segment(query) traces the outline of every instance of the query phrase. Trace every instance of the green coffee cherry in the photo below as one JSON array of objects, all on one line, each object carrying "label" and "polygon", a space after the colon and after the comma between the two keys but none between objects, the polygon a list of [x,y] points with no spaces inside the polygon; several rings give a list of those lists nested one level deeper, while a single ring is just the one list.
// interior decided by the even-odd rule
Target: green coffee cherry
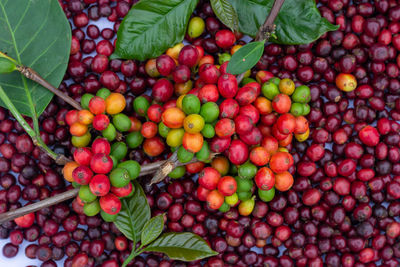
[{"label": "green coffee cherry", "polygon": [[193,114],[198,114],[200,111],[201,107],[201,103],[198,97],[192,94],[188,94],[182,98],[182,109],[184,112],[184,113],[188,115]]},{"label": "green coffee cherry", "polygon": [[224,213],[228,211],[229,211],[230,207],[227,203],[224,202],[219,209],[220,212]]},{"label": "green coffee cherry", "polygon": [[117,167],[119,168],[123,168],[127,170],[129,174],[131,180],[133,180],[137,178],[139,176],[141,168],[140,164],[136,161],[132,160],[129,160],[119,163]]},{"label": "green coffee cherry", "polygon": [[90,143],[91,139],[91,135],[89,131],[83,135],[79,137],[75,136],[72,136],[71,138],[71,142],[73,146],[78,148],[83,147],[85,147]]},{"label": "green coffee cherry", "polygon": [[272,101],[276,95],[278,95],[280,92],[278,87],[275,83],[271,81],[271,78],[269,81],[265,82],[262,86],[261,90],[263,95],[268,99]]},{"label": "green coffee cherry", "polygon": [[204,20],[200,17],[194,17],[189,21],[188,28],[188,33],[189,37],[193,38],[197,38],[198,37],[204,32],[205,28],[205,24]]},{"label": "green coffee cherry", "polygon": [[228,53],[223,53],[219,55],[219,63],[221,66],[224,62],[229,61],[230,61],[230,60],[232,56]]},{"label": "green coffee cherry", "polygon": [[83,109],[90,109],[88,108],[89,102],[94,96],[95,95],[88,93],[84,93],[86,94],[82,95],[81,100],[81,105]]},{"label": "green coffee cherry", "polygon": [[256,166],[248,161],[240,166],[239,165],[238,173],[240,177],[241,178],[245,179],[249,179],[253,178],[256,174],[258,169],[257,168]]},{"label": "green coffee cherry", "polygon": [[100,214],[102,218],[105,222],[114,222],[116,219],[118,215],[119,214],[112,215],[107,213],[102,210],[101,209]]},{"label": "green coffee cherry", "polygon": [[235,179],[237,183],[237,191],[240,192],[247,192],[251,191],[252,188],[254,183],[252,179],[243,179],[239,177],[235,177]]},{"label": "green coffee cherry", "polygon": [[139,147],[142,143],[144,139],[140,132],[130,132],[126,137],[125,141],[129,148],[132,149]]},{"label": "green coffee cherry", "polygon": [[131,127],[132,123],[128,116],[122,113],[120,113],[113,116],[113,124],[118,131],[125,132],[129,131],[129,130]]},{"label": "green coffee cherry", "polygon": [[126,186],[130,181],[130,179],[129,172],[124,168],[122,168],[118,167],[111,171],[110,175],[109,173],[110,182],[113,187],[118,187],[118,188]]},{"label": "green coffee cherry", "polygon": [[83,202],[88,203],[93,201],[98,197],[92,193],[88,185],[82,185],[79,190],[79,194],[78,192],[79,197]]},{"label": "green coffee cherry", "polygon": [[115,128],[113,124],[111,122],[106,129],[102,131],[102,133],[103,137],[104,137],[110,142],[114,140],[115,140],[117,133]]},{"label": "green coffee cherry", "polygon": [[123,142],[116,142],[111,145],[111,152],[110,154],[116,158],[118,160],[122,160],[127,154],[128,149],[126,144]]},{"label": "green coffee cherry", "polygon": [[258,194],[260,199],[265,202],[269,202],[270,201],[274,198],[275,194],[275,189],[274,187],[269,190],[262,190],[258,189]]},{"label": "green coffee cherry", "polygon": [[215,131],[214,127],[210,124],[209,125],[208,123],[204,125],[204,127],[201,132],[204,137],[207,138],[213,138],[215,135]]},{"label": "green coffee cherry", "polygon": [[176,167],[173,171],[168,174],[169,177],[175,179],[180,178],[185,174],[186,170],[185,166],[180,166]]},{"label": "green coffee cherry", "polygon": [[101,88],[101,89],[97,91],[96,96],[98,96],[104,99],[106,99],[111,93],[111,91],[109,89],[105,88]]},{"label": "green coffee cherry", "polygon": [[145,97],[141,96],[138,97],[134,99],[133,105],[135,112],[141,116],[145,117],[147,115],[147,111],[150,105],[148,101]]},{"label": "green coffee cherry", "polygon": [[203,145],[199,152],[196,153],[196,158],[200,161],[207,163],[210,162],[210,151],[208,143],[204,139]]},{"label": "green coffee cherry", "polygon": [[205,123],[209,123],[213,122],[218,119],[219,113],[219,109],[218,105],[214,102],[207,102],[201,106],[200,113],[200,114],[203,118],[205,122]]},{"label": "green coffee cherry", "polygon": [[85,203],[83,209],[84,212],[86,216],[94,216],[98,214],[100,212],[101,208],[98,200],[97,199],[89,203]]},{"label": "green coffee cherry", "polygon": [[226,196],[225,198],[225,202],[229,205],[231,206],[235,206],[239,200],[237,193],[234,193],[234,194],[230,196]]},{"label": "green coffee cherry", "polygon": [[166,138],[170,129],[171,128],[169,128],[162,122],[160,122],[158,126],[158,131],[161,137],[162,136],[164,138]]},{"label": "green coffee cherry", "polygon": [[178,160],[182,163],[186,163],[191,161],[193,159],[194,155],[194,153],[188,151],[182,146],[180,146],[177,153]]}]

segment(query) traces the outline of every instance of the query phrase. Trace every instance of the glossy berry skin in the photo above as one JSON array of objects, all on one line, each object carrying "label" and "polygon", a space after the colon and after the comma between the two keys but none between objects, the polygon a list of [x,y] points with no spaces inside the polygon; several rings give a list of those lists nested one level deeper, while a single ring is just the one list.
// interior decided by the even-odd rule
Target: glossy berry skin
[{"label": "glossy berry skin", "polygon": [[238,86],[237,81],[235,76],[231,74],[222,74],[218,79],[218,90],[221,96],[225,98],[234,98],[238,90]]},{"label": "glossy berry skin", "polygon": [[174,92],[172,83],[168,80],[163,78],[164,79],[159,79],[154,85],[152,91],[152,97],[156,100],[161,102],[165,102],[169,100],[173,94],[173,92]]},{"label": "glossy berry skin", "polygon": [[81,165],[83,165],[88,166],[92,157],[93,153],[92,153],[91,149],[85,147],[81,148],[76,148],[73,154],[74,161]]},{"label": "glossy berry skin", "polygon": [[35,214],[33,213],[29,213],[29,214],[19,217],[15,219],[14,220],[14,221],[18,226],[23,228],[27,228],[32,226],[35,220]]},{"label": "glossy berry skin", "polygon": [[89,184],[89,187],[92,193],[97,196],[104,196],[110,191],[110,187],[111,187],[109,178],[105,175],[101,174],[97,175],[94,175]]},{"label": "glossy berry skin", "polygon": [[269,168],[265,167],[258,169],[256,176],[255,177],[256,186],[262,190],[270,190],[273,186],[275,183],[275,176],[273,172]]},{"label": "glossy berry skin", "polygon": [[106,140],[108,139],[102,138],[97,138],[97,139],[93,141],[92,145],[91,150],[93,153],[94,154],[103,153],[109,156],[111,149],[110,143]]},{"label": "glossy berry skin", "polygon": [[174,60],[168,55],[162,55],[158,57],[156,61],[156,66],[159,73],[164,76],[168,76],[172,72],[176,65]]},{"label": "glossy berry skin", "polygon": [[237,187],[237,184],[235,180],[232,176],[225,176],[221,178],[218,183],[218,190],[221,194],[225,196],[229,196],[233,195],[236,191]]},{"label": "glossy berry skin", "polygon": [[228,30],[221,30],[216,33],[215,38],[217,45],[222,48],[225,49],[230,47],[235,43],[236,39],[234,33]]},{"label": "glossy berry skin", "polygon": [[216,189],[218,184],[221,177],[220,173],[215,169],[211,167],[205,167],[199,174],[199,185],[208,190],[211,190]]},{"label": "glossy berry skin", "polygon": [[100,206],[102,210],[109,214],[113,215],[118,214],[121,208],[121,204],[120,200],[114,195],[112,194],[108,194],[100,198],[99,203],[100,201]]},{"label": "glossy berry skin", "polygon": [[93,172],[100,174],[106,174],[110,172],[113,166],[113,162],[111,158],[107,155],[103,153],[94,154],[90,162],[90,167]]},{"label": "glossy berry skin", "polygon": [[238,139],[239,140],[234,140],[232,141],[228,151],[228,157],[230,161],[231,162],[236,165],[240,165],[244,163],[248,158],[249,151],[248,150],[248,146],[242,141]]},{"label": "glossy berry skin", "polygon": [[380,137],[379,133],[377,129],[371,126],[366,126],[359,132],[359,136],[361,140],[365,145],[370,146],[376,146],[379,142],[379,137]]},{"label": "glossy berry skin", "polygon": [[93,123],[92,121],[93,128],[99,131],[103,131],[104,130],[109,126],[110,120],[108,116],[104,114],[97,114],[93,119]]},{"label": "glossy berry skin", "polygon": [[73,170],[72,175],[73,178],[75,182],[81,185],[88,185],[93,176],[93,172],[92,171],[89,167],[81,165]]},{"label": "glossy berry skin", "polygon": [[178,61],[180,65],[185,65],[189,67],[190,68],[196,65],[199,57],[199,52],[198,50],[195,46],[191,45],[187,45],[183,47],[179,53],[178,57]]}]

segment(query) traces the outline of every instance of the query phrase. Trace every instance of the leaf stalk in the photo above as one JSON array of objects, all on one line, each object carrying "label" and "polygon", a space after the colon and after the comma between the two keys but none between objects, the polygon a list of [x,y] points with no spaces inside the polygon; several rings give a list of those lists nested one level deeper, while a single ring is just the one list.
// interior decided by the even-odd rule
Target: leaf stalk
[{"label": "leaf stalk", "polygon": [[[276,26],[274,22],[285,0],[275,0],[273,5],[263,25],[260,27],[255,39],[255,41],[260,41],[264,40],[267,42],[268,40],[274,32],[276,28]],[[237,81],[239,85],[242,80],[243,80],[245,73],[244,73],[237,75]]]},{"label": "leaf stalk", "polygon": [[16,108],[7,95],[2,87],[0,85],[0,98],[2,101],[7,107],[13,115],[14,117],[20,124],[32,139],[34,145],[39,147],[47,154],[53,159],[56,160],[59,156],[59,155],[52,151],[44,142],[40,137],[38,126],[37,118],[33,118],[33,122],[34,126],[37,129],[33,130]]}]

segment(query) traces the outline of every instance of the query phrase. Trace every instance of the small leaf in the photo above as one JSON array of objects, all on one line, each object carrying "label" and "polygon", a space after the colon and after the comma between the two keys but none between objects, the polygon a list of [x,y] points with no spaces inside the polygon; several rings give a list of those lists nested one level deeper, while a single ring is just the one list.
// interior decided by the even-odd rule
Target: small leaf
[{"label": "small leaf", "polygon": [[213,10],[215,14],[222,23],[228,27],[233,31],[238,31],[238,16],[235,10],[231,4],[226,0],[211,0],[210,2]]},{"label": "small leaf", "polygon": [[[286,0],[283,4],[279,13],[275,21],[276,27],[276,34],[277,38],[270,38],[270,41],[282,44],[304,44],[313,42],[326,32],[337,30],[339,26],[330,24],[326,19],[321,17],[320,13],[316,6],[315,0]],[[235,9],[239,18],[239,28],[241,32],[250,36],[255,37],[261,25],[263,24],[273,5],[274,0],[229,0],[232,5]]]},{"label": "small leaf", "polygon": [[163,229],[164,225],[164,222],[163,215],[159,215],[152,218],[151,219],[151,220],[146,223],[141,234],[141,240],[142,246],[144,246],[150,243],[156,239],[161,233]]},{"label": "small leaf", "polygon": [[[58,87],[64,77],[68,64],[70,54],[71,40],[71,30],[70,25],[58,1],[50,0],[0,0],[0,50],[15,60],[18,65],[22,65],[30,67],[38,73],[52,85]],[[13,72],[8,74],[0,75],[0,84],[19,112],[30,117],[35,117],[40,115],[44,110],[52,98],[53,94],[42,86],[28,79],[18,72]],[[5,104],[0,101],[0,105],[5,106]]]},{"label": "small leaf", "polygon": [[197,4],[198,0],[142,0],[133,6],[120,25],[117,36],[116,50],[112,56],[114,58],[133,59],[144,60],[150,58],[154,58],[162,54],[165,50],[182,41],[184,37],[189,19]]},{"label": "small leaf", "polygon": [[265,41],[260,41],[258,42],[251,42],[242,47],[237,51],[233,55],[227,66],[227,72],[235,75],[243,73],[255,66],[260,59],[263,53],[264,49],[264,45]]},{"label": "small leaf", "polygon": [[122,207],[114,223],[119,230],[129,239],[137,243],[141,238],[141,233],[145,224],[150,220],[151,214],[150,208],[147,202],[146,196],[143,191],[142,187],[136,181],[132,181],[136,190],[132,196],[128,198],[121,199]]},{"label": "small leaf", "polygon": [[201,259],[219,254],[212,250],[208,245],[206,241],[199,236],[195,234],[187,232],[182,233],[168,233],[164,234],[159,238],[145,248],[145,251],[154,252],[160,252],[164,253],[171,259],[185,261],[192,261]]}]

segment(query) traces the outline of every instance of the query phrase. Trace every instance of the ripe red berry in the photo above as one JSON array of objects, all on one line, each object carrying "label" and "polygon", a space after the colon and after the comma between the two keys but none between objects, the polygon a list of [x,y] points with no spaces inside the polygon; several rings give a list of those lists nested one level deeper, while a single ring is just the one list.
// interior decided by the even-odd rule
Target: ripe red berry
[{"label": "ripe red berry", "polygon": [[129,195],[134,191],[134,187],[133,187],[132,183],[129,183],[123,187],[111,187],[111,192],[115,195],[120,198],[125,197]]},{"label": "ripe red berry", "polygon": [[18,226],[23,228],[27,228],[33,225],[35,219],[35,215],[34,213],[30,213],[23,216],[19,217],[15,219],[14,220],[14,221]]},{"label": "ripe red berry", "polygon": [[71,110],[67,112],[65,119],[66,123],[70,126],[75,123],[79,121],[79,114],[78,116],[79,111],[77,110]]},{"label": "ripe red berry", "polygon": [[235,42],[236,40],[234,33],[229,30],[224,29],[217,32],[215,36],[215,40],[218,46],[224,49],[231,47]]},{"label": "ripe red berry", "polygon": [[[92,150],[93,154],[103,153],[107,155],[111,154],[110,153],[111,148],[110,143],[106,140],[108,139],[102,138],[97,138],[97,139],[93,141],[92,146]],[[85,164],[88,165],[90,164]]]},{"label": "ripe red berry", "polygon": [[98,96],[94,96],[94,97],[90,99],[88,106],[90,111],[94,114],[97,115],[105,112],[106,108],[106,103],[104,99]]},{"label": "ripe red berry", "polygon": [[83,148],[77,148],[74,150],[73,155],[74,161],[78,163],[79,165],[83,165],[88,166],[93,155],[93,154],[90,148],[86,147],[81,147]]},{"label": "ripe red berry", "polygon": [[93,123],[92,121],[93,128],[99,131],[102,131],[106,129],[109,125],[110,121],[108,116],[104,114],[97,114],[93,119]]},{"label": "ripe red berry", "polygon": [[370,146],[376,146],[379,142],[380,135],[376,128],[373,127],[368,125],[369,126],[364,127],[359,133],[359,137],[360,139],[365,145]]},{"label": "ripe red berry", "polygon": [[101,209],[105,212],[109,214],[114,215],[118,213],[121,209],[121,201],[113,194],[110,193],[106,195],[101,197],[99,201]]},{"label": "ripe red berry", "polygon": [[234,194],[236,192],[237,186],[236,180],[231,176],[223,176],[219,181],[218,186],[218,190],[222,195],[226,196],[230,196]]},{"label": "ripe red berry", "polygon": [[206,189],[211,190],[216,189],[219,181],[221,177],[220,173],[215,169],[211,167],[206,167],[200,172],[199,177],[199,184]]},{"label": "ripe red berry", "polygon": [[110,191],[110,187],[111,187],[109,179],[106,175],[100,174],[93,176],[89,184],[89,187],[92,193],[97,196],[104,196]]},{"label": "ripe red berry", "polygon": [[73,178],[75,182],[82,185],[88,185],[93,176],[93,172],[92,171],[89,167],[82,165],[73,170],[72,175]]},{"label": "ripe red berry", "polygon": [[101,174],[105,174],[109,173],[112,169],[113,165],[113,162],[111,158],[107,155],[103,153],[97,153],[99,154],[94,154],[91,160],[90,164],[90,168],[96,173]]},{"label": "ripe red berry", "polygon": [[274,186],[275,182],[275,176],[273,172],[269,168],[265,167],[264,167],[260,169],[259,169],[257,173],[256,172],[255,180],[257,187],[261,189],[262,190],[269,190]]}]

